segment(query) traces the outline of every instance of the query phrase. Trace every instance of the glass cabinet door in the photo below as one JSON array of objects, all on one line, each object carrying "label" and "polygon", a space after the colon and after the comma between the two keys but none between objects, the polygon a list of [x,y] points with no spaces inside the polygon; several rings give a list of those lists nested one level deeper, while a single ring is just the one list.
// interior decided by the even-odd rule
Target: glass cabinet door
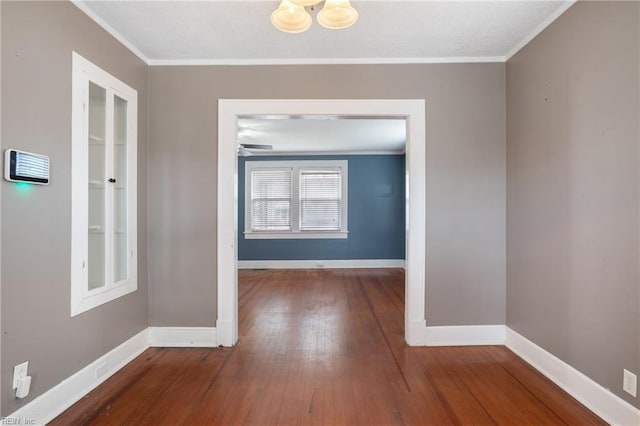
[{"label": "glass cabinet door", "polygon": [[106,242],[105,234],[106,228],[105,218],[106,196],[106,125],[106,90],[90,81],[89,83],[88,116],[88,222],[88,255],[87,260],[88,282],[88,290],[93,290],[105,286],[105,264]]},{"label": "glass cabinet door", "polygon": [[72,56],[72,179],[71,285],[71,317],[137,290],[137,112],[137,91],[74,52]]},{"label": "glass cabinet door", "polygon": [[128,278],[128,250],[127,195],[127,101],[116,95],[114,97],[114,130],[113,163],[113,234],[113,275],[114,283]]}]

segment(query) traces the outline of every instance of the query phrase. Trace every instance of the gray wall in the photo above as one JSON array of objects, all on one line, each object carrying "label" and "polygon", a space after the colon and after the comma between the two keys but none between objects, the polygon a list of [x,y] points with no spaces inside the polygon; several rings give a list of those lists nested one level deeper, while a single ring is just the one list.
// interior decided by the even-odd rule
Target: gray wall
[{"label": "gray wall", "polygon": [[[2,11],[2,146],[49,154],[51,161],[51,182],[49,186],[32,186],[29,191],[21,192],[16,185],[2,181],[1,231],[2,235],[2,384],[2,415],[10,413],[137,333],[147,326],[146,178],[147,98],[148,69],[145,65],[69,2],[1,2]],[[138,224],[138,288],[136,292],[70,319],[71,163],[71,55],[72,49],[138,90],[139,107]],[[11,390],[12,366],[26,360],[30,362],[29,371],[33,378],[30,397],[17,401]]]},{"label": "gray wall", "polygon": [[[240,157],[238,163],[238,260],[341,260],[364,259],[405,259],[405,206],[406,202],[405,187],[405,155],[336,155],[332,156],[254,156],[247,158]],[[347,224],[349,233],[346,239],[244,239],[245,199],[245,162],[256,161],[280,161],[283,160],[348,160],[348,215]]]},{"label": "gray wall", "polygon": [[303,98],[426,99],[427,145],[427,212],[426,293],[428,324],[436,325],[505,324],[505,64],[270,66],[240,66],[150,67],[149,234],[150,324],[154,326],[214,326],[216,317],[217,101],[222,98]]},{"label": "gray wall", "polygon": [[[2,343],[1,333],[2,327],[2,295],[1,297],[2,289],[2,276],[1,245],[2,234],[1,219],[2,211],[1,207],[2,203],[1,198],[2,189],[2,185],[0,185],[0,375],[1,377]],[[2,102],[0,98],[0,151],[3,151],[3,147],[2,134],[1,130],[2,128]],[[0,7],[0,49],[1,47],[2,23],[2,7]],[[0,65],[0,93],[2,93],[2,68]],[[0,415],[2,415],[2,399],[0,396]]]},{"label": "gray wall", "polygon": [[[427,100],[427,308],[429,325],[499,324],[505,321],[505,65],[497,64],[216,67],[155,67],[150,69],[68,2],[0,2],[2,26],[2,145],[49,154],[52,162],[52,184],[20,193],[15,186],[2,181],[1,234],[2,415],[11,412],[146,327],[148,318],[152,325],[213,326],[216,318],[216,171],[217,99],[226,98],[423,98]],[[639,179],[639,3],[579,2],[507,63],[508,148],[507,199],[508,261],[507,324],[635,405],[640,403],[621,391],[622,367],[640,374]],[[71,319],[69,315],[71,51],[75,50],[139,91],[139,291]],[[30,398],[17,402],[9,390],[13,365],[28,359],[34,380]],[[147,295],[147,228],[151,250],[148,270],[154,286]],[[147,94],[151,102],[147,156]],[[147,158],[152,185],[147,189]],[[151,207],[147,227],[147,193]]]},{"label": "gray wall", "polygon": [[622,368],[640,374],[639,185],[639,50],[639,3],[578,2],[507,63],[507,284],[507,325],[638,407],[640,402],[622,391]]}]

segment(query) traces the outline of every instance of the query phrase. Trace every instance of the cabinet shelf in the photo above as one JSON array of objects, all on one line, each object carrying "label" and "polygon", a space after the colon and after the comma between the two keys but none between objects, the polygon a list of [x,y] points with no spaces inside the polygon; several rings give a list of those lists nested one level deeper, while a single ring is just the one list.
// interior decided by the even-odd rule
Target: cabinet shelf
[{"label": "cabinet shelf", "polygon": [[[104,146],[105,142],[103,138],[93,135],[89,135],[89,145],[93,145]],[[124,141],[120,140],[116,140],[115,142],[114,140],[114,145],[122,146],[126,145]]]},{"label": "cabinet shelf", "polygon": [[[104,231],[90,231],[89,234],[92,235],[103,235],[105,234]],[[115,235],[121,235],[125,233],[122,231],[118,231],[113,233]]]},{"label": "cabinet shelf", "polygon": [[[103,189],[106,187],[104,183],[101,183],[101,181],[90,181],[89,184],[89,188],[94,189]],[[118,190],[122,190],[126,188],[122,185],[114,185],[111,187]]]},{"label": "cabinet shelf", "polygon": [[[106,233],[102,227],[96,225],[97,226],[89,226],[88,232],[89,234],[102,235]],[[124,234],[124,230],[117,230],[112,233],[114,234]]]}]

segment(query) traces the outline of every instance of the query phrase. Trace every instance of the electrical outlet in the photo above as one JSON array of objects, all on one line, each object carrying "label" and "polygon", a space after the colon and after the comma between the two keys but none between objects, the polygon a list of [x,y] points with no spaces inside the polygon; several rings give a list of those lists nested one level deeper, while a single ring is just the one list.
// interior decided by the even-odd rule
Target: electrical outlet
[{"label": "electrical outlet", "polygon": [[28,361],[25,361],[25,362],[14,367],[13,382],[12,389],[17,389],[18,387],[18,382],[19,380],[23,380],[27,377],[28,365]]},{"label": "electrical outlet", "polygon": [[637,376],[629,371],[623,368],[623,390],[628,393],[634,397],[636,397],[637,389]]}]

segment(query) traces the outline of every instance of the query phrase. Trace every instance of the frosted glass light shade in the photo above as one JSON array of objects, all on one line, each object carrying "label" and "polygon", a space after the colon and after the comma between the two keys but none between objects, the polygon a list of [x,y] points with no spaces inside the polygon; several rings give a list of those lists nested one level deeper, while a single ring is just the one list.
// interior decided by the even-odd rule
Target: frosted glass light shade
[{"label": "frosted glass light shade", "polygon": [[317,19],[320,25],[326,28],[333,29],[341,29],[346,28],[354,24],[358,18],[358,13],[350,4],[349,0],[326,0],[323,9],[318,14]]},{"label": "frosted glass light shade", "polygon": [[282,0],[279,7],[271,14],[271,22],[276,28],[284,32],[291,33],[300,33],[309,29],[312,24],[312,19],[308,12],[301,6],[295,4],[288,0]]},{"label": "frosted glass light shade", "polygon": [[296,5],[302,6],[304,7],[313,6],[321,2],[323,0],[290,0],[290,2]]}]

